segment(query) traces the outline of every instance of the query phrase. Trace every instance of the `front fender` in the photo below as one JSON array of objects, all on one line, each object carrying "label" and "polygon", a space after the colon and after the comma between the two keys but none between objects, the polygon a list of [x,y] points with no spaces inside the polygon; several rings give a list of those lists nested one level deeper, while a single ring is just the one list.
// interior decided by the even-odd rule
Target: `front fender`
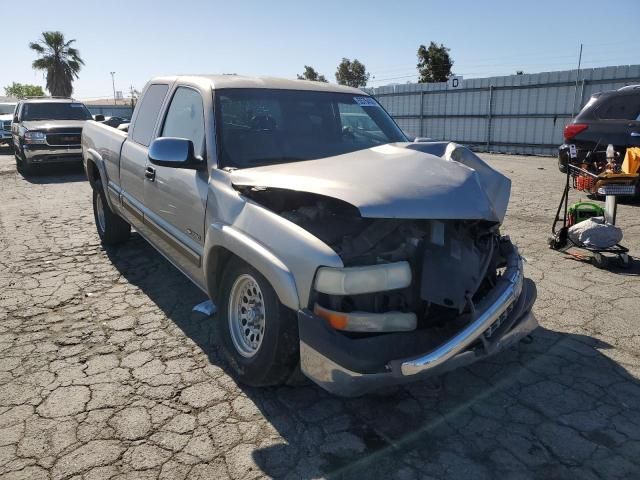
[{"label": "front fender", "polygon": [[[215,270],[215,266],[219,263],[217,259],[211,258],[222,248],[237,256],[255,268],[268,280],[278,296],[281,303],[289,308],[296,310],[300,309],[300,303],[294,276],[284,263],[272,252],[261,243],[229,225],[214,223],[209,226],[206,237],[203,264],[207,268],[211,267]],[[215,295],[215,288],[209,280],[208,287],[210,296]],[[215,275],[214,271],[210,274]]]}]

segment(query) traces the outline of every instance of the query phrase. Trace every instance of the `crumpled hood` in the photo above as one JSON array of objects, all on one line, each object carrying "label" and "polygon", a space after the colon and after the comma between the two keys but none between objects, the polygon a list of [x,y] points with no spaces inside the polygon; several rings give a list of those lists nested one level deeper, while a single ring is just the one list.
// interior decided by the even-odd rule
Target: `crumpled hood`
[{"label": "crumpled hood", "polygon": [[[438,142],[431,144],[418,144],[404,143],[390,144],[327,158],[237,170],[231,173],[231,181],[236,186],[275,188],[308,192],[340,199],[357,207],[363,217],[376,218],[428,219],[455,220],[484,220],[502,223],[507,208],[510,192],[510,180],[490,167],[471,151],[457,144]],[[438,156],[424,151],[434,151]]]},{"label": "crumpled hood", "polygon": [[45,120],[41,121],[25,121],[21,124],[28,130],[33,130],[44,131],[52,129],[73,128],[81,128],[85,126],[86,120]]}]

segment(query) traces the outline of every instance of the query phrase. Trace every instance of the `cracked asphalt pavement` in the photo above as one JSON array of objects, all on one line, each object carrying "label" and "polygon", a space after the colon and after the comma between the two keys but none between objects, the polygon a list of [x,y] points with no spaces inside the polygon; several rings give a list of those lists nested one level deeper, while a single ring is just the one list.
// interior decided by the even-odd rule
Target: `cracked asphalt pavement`
[{"label": "cracked asphalt pavement", "polygon": [[[513,179],[513,195],[504,229],[518,244],[527,260],[526,273],[537,282],[539,295],[534,311],[541,325],[532,340],[491,359],[433,381],[417,383],[383,394],[353,399],[338,399],[313,386],[253,389],[235,383],[209,339],[210,323],[192,316],[191,309],[204,295],[137,235],[121,248],[105,250],[99,243],[93,221],[89,187],[80,169],[51,169],[27,180],[15,172],[12,156],[1,155],[0,166],[0,479],[86,479],[348,478],[391,479],[438,478],[554,478],[640,478],[640,263],[636,260],[630,270],[605,271],[547,248],[546,241],[564,181],[551,158],[481,155]],[[621,204],[617,219],[633,256],[640,256],[640,204]]]}]

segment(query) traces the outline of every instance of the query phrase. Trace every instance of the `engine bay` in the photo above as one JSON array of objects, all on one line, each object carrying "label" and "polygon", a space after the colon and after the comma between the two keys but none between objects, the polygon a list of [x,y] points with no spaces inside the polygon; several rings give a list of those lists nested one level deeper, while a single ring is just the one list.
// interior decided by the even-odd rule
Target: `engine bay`
[{"label": "engine bay", "polygon": [[474,306],[495,283],[504,263],[500,250],[499,224],[486,221],[452,220],[423,220],[363,218],[357,208],[340,200],[309,193],[280,189],[252,187],[241,190],[244,195],[306,230],[331,247],[341,258],[345,267],[355,267],[405,261],[410,264],[412,280],[407,288],[354,295],[329,295],[317,292],[312,295],[311,303],[337,312],[412,312],[416,314],[418,328],[446,324],[450,326],[468,321],[474,310]]}]

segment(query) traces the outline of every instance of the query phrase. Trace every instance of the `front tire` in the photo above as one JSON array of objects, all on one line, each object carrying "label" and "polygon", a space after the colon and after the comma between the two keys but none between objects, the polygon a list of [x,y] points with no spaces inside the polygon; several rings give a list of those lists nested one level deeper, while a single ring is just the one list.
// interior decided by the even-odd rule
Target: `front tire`
[{"label": "front tire", "polygon": [[16,170],[24,176],[32,175],[34,172],[34,166],[29,161],[24,154],[22,149],[18,146],[15,150]]},{"label": "front tire", "polygon": [[99,237],[104,245],[116,245],[129,239],[131,230],[131,226],[123,219],[112,211],[107,202],[104,188],[99,180],[93,185],[93,204],[94,218]]},{"label": "front tire", "polygon": [[294,372],[299,362],[299,343],[295,313],[281,304],[273,288],[262,274],[254,268],[235,256],[228,263],[223,273],[219,290],[219,317],[214,320],[215,324],[216,336],[219,340],[224,354],[229,364],[239,381],[250,386],[259,387],[279,385],[287,382]]}]

